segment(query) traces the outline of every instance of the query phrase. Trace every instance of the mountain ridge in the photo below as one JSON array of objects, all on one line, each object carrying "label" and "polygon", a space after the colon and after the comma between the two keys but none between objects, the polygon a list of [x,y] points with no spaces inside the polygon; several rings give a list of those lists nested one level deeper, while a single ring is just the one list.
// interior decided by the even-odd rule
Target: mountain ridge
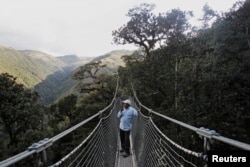
[{"label": "mountain ridge", "polygon": [[16,50],[13,48],[0,45],[0,73],[4,73],[6,72],[15,77],[17,77],[17,82],[22,83],[26,87],[30,89],[35,89],[41,97],[42,102],[45,104],[50,104],[54,102],[59,98],[67,95],[73,92],[76,81],[73,80],[71,76],[82,66],[89,62],[100,61],[107,66],[103,70],[104,73],[111,74],[118,70],[118,66],[126,66],[121,57],[124,55],[132,54],[132,51],[120,50],[112,51],[103,55],[92,58],[86,57],[79,57],[76,55],[66,55],[57,57],[44,53],[40,51],[30,50]]}]

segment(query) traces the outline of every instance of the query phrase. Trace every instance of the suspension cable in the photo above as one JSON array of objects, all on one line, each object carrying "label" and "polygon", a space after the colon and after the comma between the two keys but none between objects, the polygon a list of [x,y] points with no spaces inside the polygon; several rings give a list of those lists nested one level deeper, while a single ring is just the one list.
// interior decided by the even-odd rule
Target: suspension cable
[{"label": "suspension cable", "polygon": [[215,131],[203,128],[204,127],[198,128],[193,126],[177,120],[164,115],[152,110],[144,105],[140,102],[133,87],[133,85],[131,82],[132,88],[132,89],[136,102],[142,107],[148,111],[148,112],[158,116],[167,120],[173,123],[181,126],[195,132],[200,135],[204,137],[209,137],[216,140],[230,145],[238,148],[241,149],[245,150],[250,151],[250,144],[245,143],[235,140],[225,137],[222,136],[215,132]]},{"label": "suspension cable", "polygon": [[[52,146],[52,144],[72,132],[81,127],[90,121],[96,118],[101,115],[110,108],[115,103],[118,90],[119,86],[119,74],[117,77],[116,86],[113,98],[109,105],[107,106],[103,109],[97,112],[97,113],[83,121],[70,128],[55,136],[49,139],[47,138],[40,141],[34,144],[27,148],[27,150],[9,158],[0,162],[0,166],[9,166],[18,162],[28,157],[31,157],[33,154],[38,153],[38,154],[43,153],[43,155],[46,155],[46,149]],[[48,158],[43,158],[46,159]]]},{"label": "suspension cable", "polygon": [[[205,166],[207,159],[207,154],[206,150],[209,146],[210,143],[205,142],[212,139],[234,146],[238,148],[246,150],[250,150],[250,145],[231,139],[221,136],[217,133],[215,131],[203,128],[198,128],[156,112],[142,104],[139,100],[133,87],[133,84],[131,83],[134,98],[139,107],[144,109],[150,113],[148,117],[144,115],[140,112],[139,117],[136,122],[132,133],[133,137],[132,137],[135,149],[135,153],[137,161],[137,165],[140,167],[155,166],[191,166],[195,167],[200,166]],[[196,152],[186,148],[178,144],[172,140],[156,126],[152,119],[152,114],[169,121],[177,125],[185,128],[194,132],[201,137],[204,141],[204,152]],[[143,140],[144,144],[141,144],[141,140]],[[140,142],[137,141],[140,140]]]}]

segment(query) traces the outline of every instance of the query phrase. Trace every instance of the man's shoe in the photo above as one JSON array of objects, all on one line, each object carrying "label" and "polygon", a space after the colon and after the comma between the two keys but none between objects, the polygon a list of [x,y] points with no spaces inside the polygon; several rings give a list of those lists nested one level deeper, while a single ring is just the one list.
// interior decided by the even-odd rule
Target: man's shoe
[{"label": "man's shoe", "polygon": [[125,158],[131,155],[127,153],[126,153],[122,156]]}]

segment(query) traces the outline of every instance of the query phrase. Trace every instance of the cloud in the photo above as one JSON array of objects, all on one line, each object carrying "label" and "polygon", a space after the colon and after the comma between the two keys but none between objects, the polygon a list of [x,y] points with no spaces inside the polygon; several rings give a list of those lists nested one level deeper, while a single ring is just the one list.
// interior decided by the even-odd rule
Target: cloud
[{"label": "cloud", "polygon": [[[0,8],[0,20],[1,24],[0,29],[0,45],[4,45],[19,49],[23,49],[40,50],[58,57],[67,54],[76,54],[79,56],[98,56],[112,50],[124,48],[127,49],[136,49],[133,45],[120,46],[112,45],[112,38],[111,34],[113,30],[117,29],[128,21],[128,19],[125,15],[129,9],[144,2],[152,3],[156,3],[156,12],[164,12],[176,7],[180,7],[180,9],[188,9],[200,11],[204,1],[192,1],[199,5],[199,10],[193,8],[194,4],[189,1],[178,0],[174,1],[168,0],[21,0],[2,0]],[[213,4],[222,3],[222,1],[214,0],[209,0]],[[223,1],[223,5],[219,5],[225,7],[227,2],[233,3],[233,0]]]}]

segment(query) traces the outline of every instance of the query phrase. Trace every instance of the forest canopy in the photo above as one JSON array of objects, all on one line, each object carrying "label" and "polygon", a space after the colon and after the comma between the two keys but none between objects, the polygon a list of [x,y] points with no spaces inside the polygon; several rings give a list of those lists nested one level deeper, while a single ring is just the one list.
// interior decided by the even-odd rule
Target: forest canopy
[{"label": "forest canopy", "polygon": [[[129,10],[127,15],[130,19],[125,25],[112,32],[114,44],[134,44],[140,48],[130,56],[123,56],[127,67],[120,67],[118,71],[121,85],[119,95],[123,97],[131,96],[131,81],[141,102],[154,110],[163,114],[197,127],[204,127],[215,130],[224,136],[245,142],[250,142],[250,37],[249,33],[250,21],[250,1],[239,1],[228,12],[219,14],[207,5],[203,7],[204,15],[201,19],[202,27],[193,27],[188,20],[192,17],[192,12],[177,9],[157,14],[153,14],[154,5],[148,4],[143,4]],[[112,99],[116,81],[116,75],[106,75],[100,72],[106,66],[98,62],[93,62],[79,68],[72,77],[78,82],[75,93],[61,99],[56,103],[48,107],[43,106],[39,100],[39,95],[35,92],[25,89],[23,85],[17,83],[16,78],[6,73],[0,75],[0,125],[1,133],[0,142],[1,160],[24,150],[33,142],[55,135],[87,118],[107,105]],[[89,126],[62,139],[58,145],[53,145],[54,150],[49,152],[48,161],[54,162],[64,155],[85,137],[94,126],[96,122],[92,122]],[[180,130],[167,129],[164,122],[157,120],[158,124],[163,131],[169,130],[171,138],[185,147],[195,147],[196,138],[189,136]],[[60,150],[61,145],[65,145],[65,151]],[[83,82],[84,78],[93,82]]]},{"label": "forest canopy", "polygon": [[[200,20],[202,24],[201,28],[190,25],[188,18],[192,16],[192,13],[174,9],[168,12],[156,15],[152,11],[154,6],[149,4],[143,4],[128,11],[128,15],[130,19],[126,24],[118,29],[113,31],[114,42],[118,44],[125,44],[129,43],[134,44],[143,51],[137,52],[129,58],[126,58],[127,67],[118,69],[122,79],[123,86],[131,86],[128,80],[133,82],[138,95],[142,102],[156,111],[160,111],[164,114],[172,117],[197,127],[205,127],[216,130],[223,135],[229,137],[247,142],[250,138],[250,128],[249,130],[250,115],[249,111],[250,107],[250,38],[249,34],[250,20],[250,2],[239,1],[227,12],[220,14],[215,11],[206,4],[203,9],[204,15]],[[158,47],[156,49],[156,43],[160,43]]]}]

